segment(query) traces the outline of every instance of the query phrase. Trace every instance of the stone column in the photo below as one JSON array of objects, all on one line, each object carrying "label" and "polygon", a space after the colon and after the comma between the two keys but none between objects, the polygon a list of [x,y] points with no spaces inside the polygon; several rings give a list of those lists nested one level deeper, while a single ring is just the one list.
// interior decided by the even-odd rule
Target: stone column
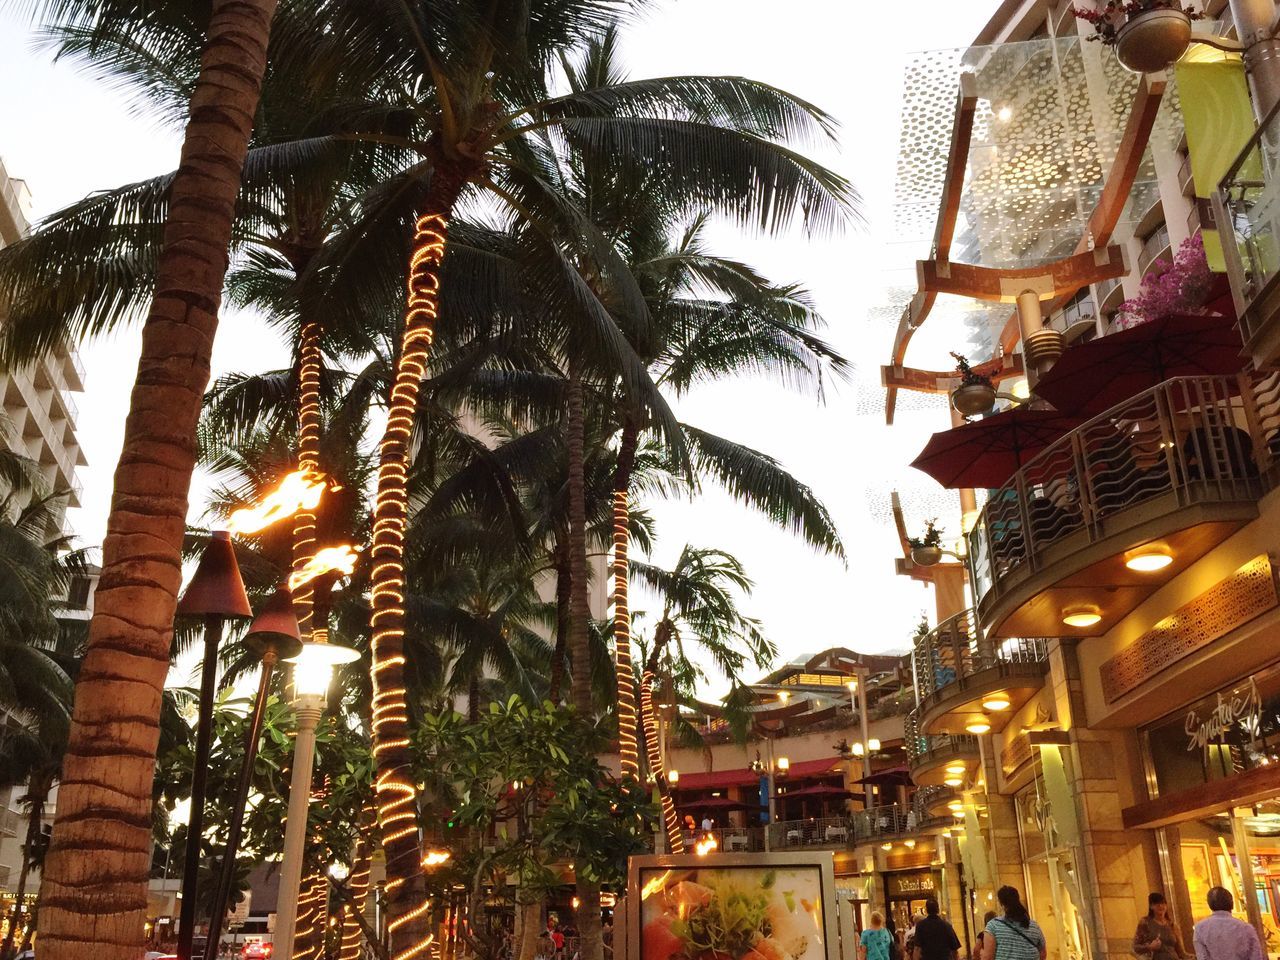
[{"label": "stone column", "polygon": [[1065,748],[1067,784],[1074,797],[1078,845],[1074,844],[1084,912],[1089,930],[1089,946],[1093,960],[1132,959],[1132,934],[1149,890],[1160,889],[1160,877],[1151,875],[1150,865],[1156,861],[1153,836],[1149,830],[1126,830],[1121,819],[1121,808],[1133,801],[1134,753],[1124,739],[1133,733],[1108,730],[1092,730],[1086,727],[1080,673],[1074,642],[1059,640],[1049,643],[1050,680],[1059,723],[1068,734],[1069,742]]}]

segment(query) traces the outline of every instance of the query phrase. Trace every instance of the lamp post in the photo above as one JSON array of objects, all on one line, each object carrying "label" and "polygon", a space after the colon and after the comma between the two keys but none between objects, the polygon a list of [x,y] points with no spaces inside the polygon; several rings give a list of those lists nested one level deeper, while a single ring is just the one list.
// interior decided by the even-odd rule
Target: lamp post
[{"label": "lamp post", "polygon": [[247,648],[258,656],[261,662],[261,676],[253,712],[244,743],[244,761],[237,787],[217,888],[213,902],[205,960],[217,960],[221,931],[234,878],[236,858],[255,764],[265,707],[275,666],[280,660],[297,656],[302,648],[298,623],[294,612],[292,594],[286,584],[279,587],[252,623],[244,641]]},{"label": "lamp post", "polygon": [[356,650],[331,643],[307,642],[294,660],[294,681],[297,728],[280,879],[273,953],[282,958],[292,957],[297,916],[297,903],[301,881],[315,747],[316,730],[325,702],[334,666],[354,660],[360,655]]},{"label": "lamp post", "polygon": [[197,725],[191,800],[185,851],[179,924],[178,953],[180,960],[192,960],[200,847],[202,835],[207,773],[212,737],[212,713],[217,681],[217,655],[225,620],[232,617],[249,618],[252,613],[240,574],[229,533],[225,531],[213,531],[193,576],[177,605],[178,615],[204,616],[204,653]]}]

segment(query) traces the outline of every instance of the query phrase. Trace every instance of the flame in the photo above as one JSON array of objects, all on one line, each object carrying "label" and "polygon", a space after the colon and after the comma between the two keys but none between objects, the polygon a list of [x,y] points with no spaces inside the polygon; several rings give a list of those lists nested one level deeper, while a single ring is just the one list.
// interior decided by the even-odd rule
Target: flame
[{"label": "flame", "polygon": [[718,843],[716,839],[713,835],[709,834],[695,843],[695,852],[697,856],[705,856],[718,848]]},{"label": "flame", "polygon": [[425,855],[422,861],[423,866],[428,868],[440,865],[448,861],[451,857],[450,852],[443,850],[428,850]]},{"label": "flame", "polygon": [[672,870],[666,870],[661,874],[648,880],[644,885],[641,894],[641,899],[646,900],[653,895],[663,890],[668,880],[672,875]]},{"label": "flame", "polygon": [[274,490],[268,494],[262,502],[255,506],[234,511],[228,520],[228,528],[232,534],[250,534],[258,532],[273,524],[302,510],[312,510],[316,508],[327,485],[323,478],[308,471],[299,470],[285,476]]},{"label": "flame", "polygon": [[351,545],[345,544],[340,546],[324,548],[318,551],[315,556],[309,559],[306,564],[293,572],[289,579],[290,588],[295,589],[310,582],[323,574],[338,570],[343,575],[352,575],[358,556],[357,552]]}]

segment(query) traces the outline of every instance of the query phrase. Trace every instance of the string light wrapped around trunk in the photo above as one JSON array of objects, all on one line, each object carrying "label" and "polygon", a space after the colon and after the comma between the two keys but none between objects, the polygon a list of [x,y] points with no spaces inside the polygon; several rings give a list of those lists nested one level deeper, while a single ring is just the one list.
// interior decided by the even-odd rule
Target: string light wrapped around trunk
[{"label": "string light wrapped around trunk", "polygon": [[[319,449],[322,427],[320,397],[321,352],[319,324],[305,323],[300,334],[299,367],[298,455],[300,471],[311,477],[320,475]],[[293,542],[293,569],[295,573],[307,569],[313,559],[316,547],[317,519],[314,509],[303,507],[294,517]],[[307,580],[294,589],[294,603],[303,640],[309,639],[312,629],[312,612],[314,585]]]},{"label": "string light wrapped around trunk", "polygon": [[370,841],[369,831],[376,826],[376,814],[372,805],[365,805],[359,820],[360,827],[354,852],[352,869],[348,881],[348,887],[351,897],[343,914],[343,923],[338,960],[360,960],[362,953],[362,943],[363,931],[356,917],[365,912],[370,886],[373,845]]},{"label": "string light wrapped around trunk", "polygon": [[678,854],[684,853],[683,837],[678,817],[665,775],[658,738],[658,726],[652,691],[656,675],[650,670],[646,669],[643,675],[640,690],[641,701],[640,705],[644,720],[646,752],[651,773],[658,788],[662,815],[670,852]]},{"label": "string light wrapped around trunk", "polygon": [[639,761],[633,667],[631,657],[629,602],[628,590],[629,584],[628,550],[629,546],[629,504],[627,490],[619,488],[613,492],[613,516],[614,632],[617,680],[617,719],[621,773],[623,777],[639,781]]},{"label": "string light wrapped around trunk", "polygon": [[[374,517],[371,573],[373,681],[371,722],[377,773],[375,793],[387,862],[387,891],[392,960],[409,960],[427,953],[433,940],[420,922],[427,912],[417,817],[416,788],[411,768],[404,670],[404,540],[408,509],[407,480],[411,439],[421,383],[425,376],[439,303],[440,271],[447,243],[447,217],[439,213],[428,213],[418,218],[409,272],[405,325],[389,400],[387,423],[381,447]],[[462,183],[446,185],[439,170],[434,175],[427,210],[450,210]]]}]

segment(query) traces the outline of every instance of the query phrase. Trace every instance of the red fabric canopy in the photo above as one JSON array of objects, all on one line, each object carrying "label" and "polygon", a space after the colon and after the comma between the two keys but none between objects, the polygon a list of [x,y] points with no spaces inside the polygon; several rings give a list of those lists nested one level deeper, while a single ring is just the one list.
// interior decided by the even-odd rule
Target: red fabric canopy
[{"label": "red fabric canopy", "polygon": [[[720,771],[680,773],[679,779],[672,789],[678,791],[754,786],[758,785],[763,774],[746,768]],[[835,758],[792,762],[785,776],[791,780],[824,776],[835,772],[842,760]]]},{"label": "red fabric canopy", "polygon": [[928,474],[946,488],[998,488],[1004,485],[1016,471],[1042,450],[1079,424],[1081,419],[1053,411],[1016,407],[951,429],[935,433],[911,466]]}]

